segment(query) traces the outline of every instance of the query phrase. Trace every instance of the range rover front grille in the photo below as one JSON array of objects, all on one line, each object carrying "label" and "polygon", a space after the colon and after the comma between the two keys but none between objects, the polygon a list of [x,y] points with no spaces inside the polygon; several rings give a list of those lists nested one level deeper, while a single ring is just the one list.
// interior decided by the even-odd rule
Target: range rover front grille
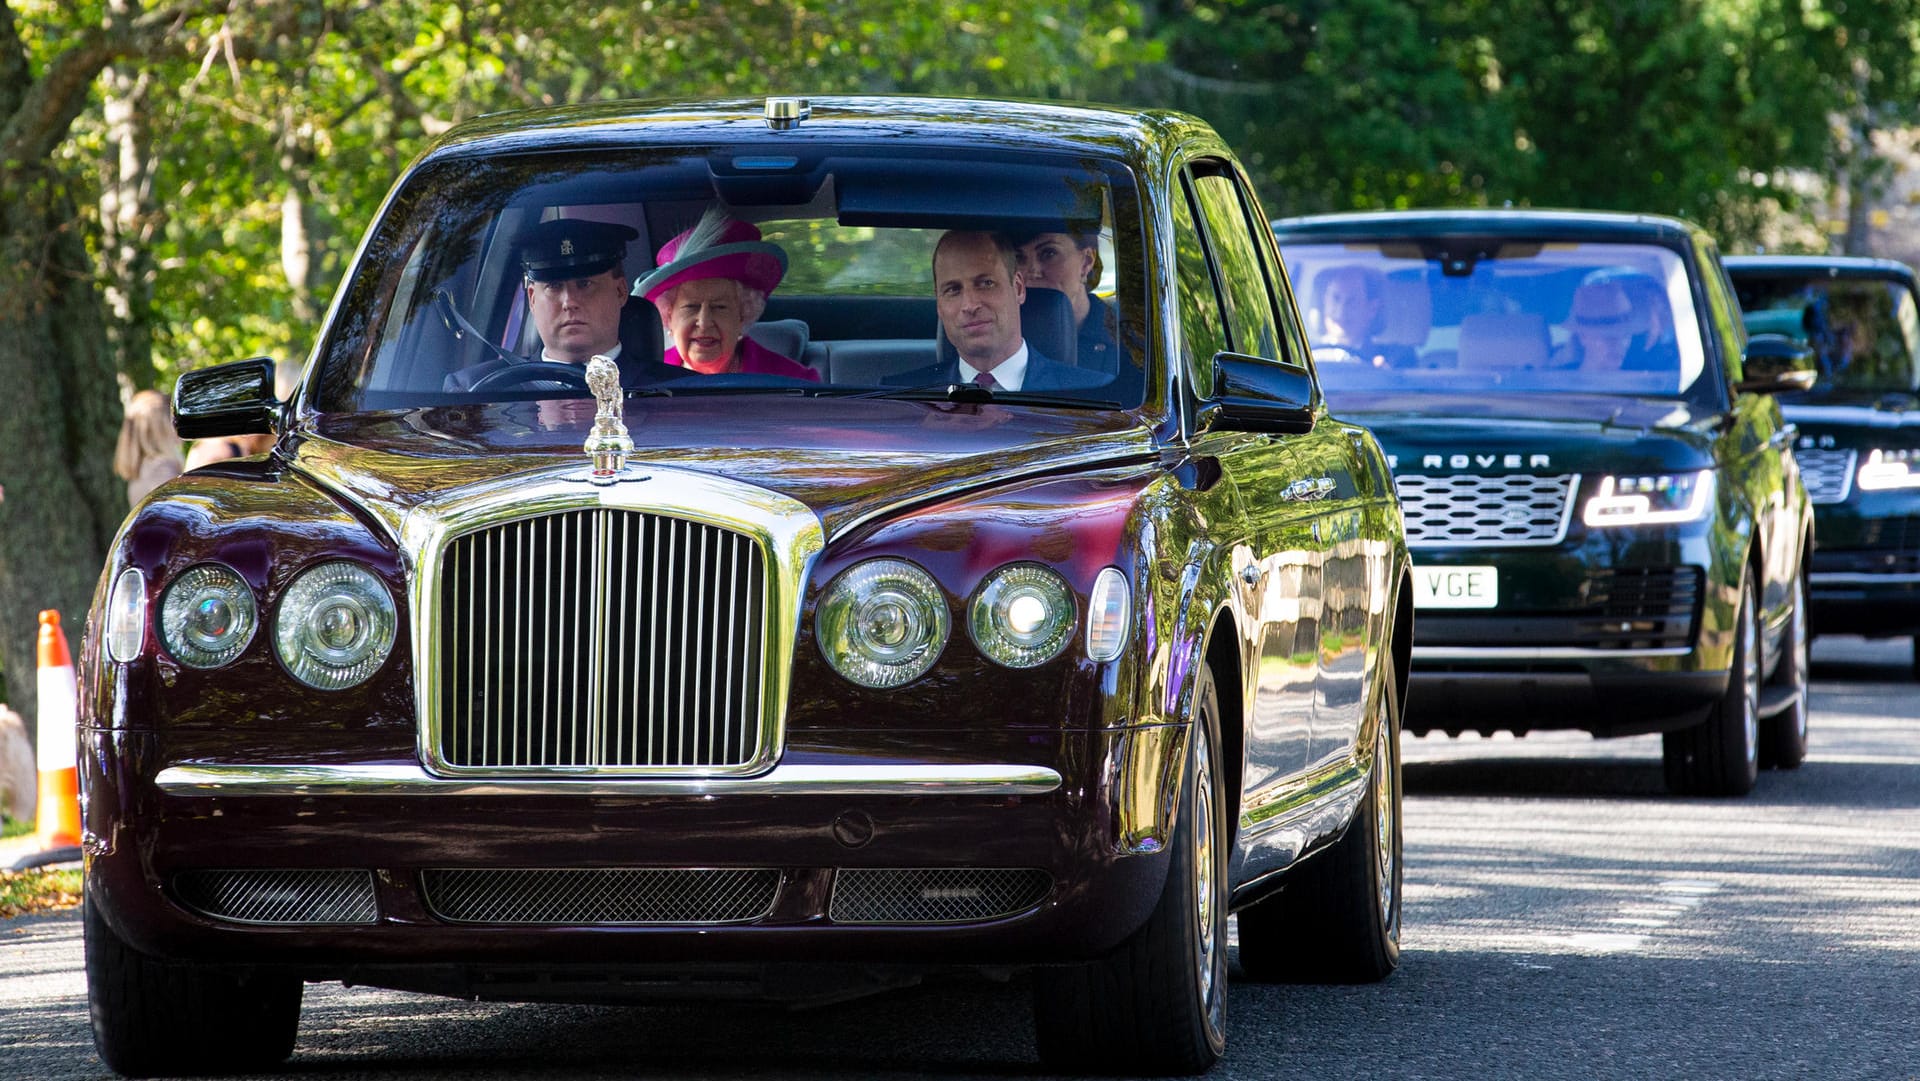
[{"label": "range rover front grille", "polygon": [[1448,547],[1546,546],[1559,543],[1566,535],[1571,513],[1571,497],[1578,475],[1486,475],[1462,474],[1446,476],[1401,475],[1394,478],[1403,509],[1408,545],[1437,548]]},{"label": "range rover front grille", "polygon": [[1795,453],[1810,500],[1813,504],[1831,504],[1844,502],[1850,493],[1856,462],[1856,451],[1851,449],[1797,449]]},{"label": "range rover front grille", "polygon": [[764,553],[749,537],[717,527],[636,511],[600,508],[568,511],[508,523],[456,538],[444,552],[439,592],[438,707],[437,753],[446,767],[484,770],[552,767],[659,772],[717,772],[755,762],[762,749],[764,619],[768,586]]}]

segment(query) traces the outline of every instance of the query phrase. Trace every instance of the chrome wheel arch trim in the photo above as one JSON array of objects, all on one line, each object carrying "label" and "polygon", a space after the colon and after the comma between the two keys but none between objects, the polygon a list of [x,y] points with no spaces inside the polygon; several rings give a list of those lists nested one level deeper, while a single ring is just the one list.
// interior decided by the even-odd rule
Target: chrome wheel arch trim
[{"label": "chrome wheel arch trim", "polygon": [[154,782],[165,795],[202,797],[381,796],[451,796],[456,797],[794,795],[910,796],[942,794],[996,798],[1013,795],[1044,795],[1060,789],[1062,776],[1049,767],[1008,764],[875,765],[784,765],[755,777],[608,778],[587,774],[484,778],[440,777],[412,764],[310,765],[234,764],[181,764],[161,769]]}]

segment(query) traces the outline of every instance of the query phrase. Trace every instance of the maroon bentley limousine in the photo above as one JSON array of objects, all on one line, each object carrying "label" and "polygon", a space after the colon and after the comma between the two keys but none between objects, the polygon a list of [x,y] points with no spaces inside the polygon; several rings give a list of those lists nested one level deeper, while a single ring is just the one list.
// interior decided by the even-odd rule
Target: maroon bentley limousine
[{"label": "maroon bentley limousine", "polygon": [[447,134],[400,178],[349,269],[296,393],[279,402],[265,358],[188,372],[174,397],[183,436],[275,432],[271,453],[190,472],[137,505],[111,549],[81,660],[87,975],[95,1041],[107,1065],[127,1075],[269,1068],[294,1051],[303,981],[338,981],[482,999],[608,1001],[724,990],[800,1000],[883,990],[936,971],[1033,969],[1037,1047],[1049,1065],[1149,1074],[1204,1071],[1224,1049],[1228,913],[1239,913],[1239,961],[1250,979],[1379,980],[1396,966],[1401,905],[1398,727],[1412,632],[1408,560],[1388,469],[1370,434],[1327,414],[1276,246],[1241,169],[1213,131],[1190,117],[1025,103],[852,98],[594,106],[480,119]]}]

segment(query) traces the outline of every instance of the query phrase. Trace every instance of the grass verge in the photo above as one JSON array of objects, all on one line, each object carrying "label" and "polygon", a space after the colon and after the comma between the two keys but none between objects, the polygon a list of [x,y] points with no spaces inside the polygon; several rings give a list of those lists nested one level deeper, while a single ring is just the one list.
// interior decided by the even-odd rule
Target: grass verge
[{"label": "grass verge", "polygon": [[0,920],[30,913],[61,910],[78,906],[81,900],[82,872],[76,868],[62,869],[34,869],[16,872],[0,871]]}]

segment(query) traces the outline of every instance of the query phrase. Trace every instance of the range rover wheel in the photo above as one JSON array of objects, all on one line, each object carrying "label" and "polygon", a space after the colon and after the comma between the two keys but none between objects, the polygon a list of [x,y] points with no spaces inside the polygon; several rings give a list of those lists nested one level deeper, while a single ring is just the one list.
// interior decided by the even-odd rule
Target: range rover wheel
[{"label": "range rover wheel", "polygon": [[1223,788],[1214,755],[1218,744],[1218,702],[1211,673],[1203,668],[1194,692],[1194,713],[1184,797],[1172,839],[1167,884],[1148,922],[1113,954],[1088,964],[1038,970],[1036,974],[1034,1014],[1038,1048],[1043,1061],[1052,1069],[1131,1075],[1197,1074],[1210,1068],[1224,1051],[1227,983],[1226,874],[1227,835]]},{"label": "range rover wheel", "polygon": [[1756,595],[1750,574],[1743,577],[1735,628],[1735,642],[1726,690],[1704,723],[1664,735],[1663,752],[1666,782],[1672,792],[1689,795],[1732,796],[1748,794],[1756,782],[1758,766],[1758,713],[1761,684],[1761,660]]},{"label": "range rover wheel", "polygon": [[1769,683],[1772,688],[1789,696],[1790,704],[1763,721],[1760,728],[1759,762],[1760,768],[1795,769],[1803,763],[1807,750],[1809,712],[1808,703],[1808,685],[1810,666],[1810,649],[1807,588],[1804,574],[1795,577],[1793,605],[1780,660]]},{"label": "range rover wheel", "polygon": [[1399,754],[1399,713],[1395,689],[1389,680],[1374,742],[1374,763],[1367,791],[1342,839],[1290,872],[1280,893],[1243,910],[1238,916],[1240,965],[1249,978],[1270,981],[1352,984],[1383,980],[1398,965],[1402,899],[1401,776]]},{"label": "range rover wheel", "polygon": [[126,1077],[246,1072],[270,1069],[286,1059],[294,1046],[303,985],[296,977],[262,974],[254,970],[168,962],[139,953],[117,937],[89,898],[83,902],[83,937],[90,1014],[96,1049],[107,1067]]}]

